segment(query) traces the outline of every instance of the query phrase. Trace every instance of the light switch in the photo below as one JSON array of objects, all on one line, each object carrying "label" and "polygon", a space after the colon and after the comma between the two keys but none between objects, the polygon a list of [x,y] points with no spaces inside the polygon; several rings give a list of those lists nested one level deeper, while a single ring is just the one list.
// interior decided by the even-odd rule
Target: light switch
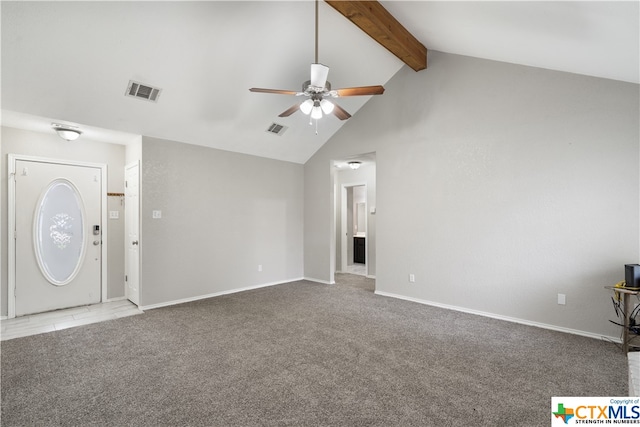
[{"label": "light switch", "polygon": [[119,219],[119,211],[109,211],[109,218],[112,219]]}]

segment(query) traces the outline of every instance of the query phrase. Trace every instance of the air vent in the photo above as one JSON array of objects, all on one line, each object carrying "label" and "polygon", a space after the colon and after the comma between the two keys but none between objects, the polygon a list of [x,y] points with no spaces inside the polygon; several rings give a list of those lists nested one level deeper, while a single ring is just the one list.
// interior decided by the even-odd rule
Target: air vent
[{"label": "air vent", "polygon": [[286,126],[275,123],[272,123],[268,128],[266,131],[277,135],[281,135],[288,129]]},{"label": "air vent", "polygon": [[162,89],[153,87],[137,82],[130,80],[125,95],[146,100],[153,102],[157,102],[159,96]]}]

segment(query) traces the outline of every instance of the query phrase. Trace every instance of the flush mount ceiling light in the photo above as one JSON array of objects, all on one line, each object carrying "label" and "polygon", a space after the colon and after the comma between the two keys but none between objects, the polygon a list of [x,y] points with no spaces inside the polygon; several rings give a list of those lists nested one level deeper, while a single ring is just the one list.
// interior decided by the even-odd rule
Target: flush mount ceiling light
[{"label": "flush mount ceiling light", "polygon": [[351,161],[347,163],[352,170],[354,170],[358,169],[361,165],[361,162],[359,161]]},{"label": "flush mount ceiling light", "polygon": [[67,141],[73,141],[79,138],[82,133],[79,128],[75,126],[52,123],[51,126],[61,138]]}]

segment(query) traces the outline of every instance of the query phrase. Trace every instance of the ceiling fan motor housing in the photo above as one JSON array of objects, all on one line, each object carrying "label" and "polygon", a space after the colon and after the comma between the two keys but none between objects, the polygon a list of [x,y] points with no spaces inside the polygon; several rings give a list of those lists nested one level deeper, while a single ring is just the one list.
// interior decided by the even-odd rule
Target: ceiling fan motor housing
[{"label": "ceiling fan motor housing", "polygon": [[327,80],[324,88],[320,88],[312,86],[311,87],[311,82],[312,81],[308,80],[303,83],[302,87],[302,91],[303,93],[311,95],[315,93],[320,93],[327,92],[331,91],[331,83]]}]

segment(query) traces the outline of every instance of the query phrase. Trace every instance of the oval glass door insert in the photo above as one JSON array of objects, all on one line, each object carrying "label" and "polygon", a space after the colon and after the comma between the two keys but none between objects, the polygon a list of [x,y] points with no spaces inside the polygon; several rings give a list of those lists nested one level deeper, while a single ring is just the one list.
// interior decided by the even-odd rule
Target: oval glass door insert
[{"label": "oval glass door insert", "polygon": [[43,191],[36,208],[36,214],[34,218],[34,247],[37,260],[42,273],[49,282],[57,286],[62,286],[71,282],[78,272],[84,259],[85,249],[84,222],[85,224],[84,208],[81,197],[76,187],[69,181],[65,179],[56,179]]}]

